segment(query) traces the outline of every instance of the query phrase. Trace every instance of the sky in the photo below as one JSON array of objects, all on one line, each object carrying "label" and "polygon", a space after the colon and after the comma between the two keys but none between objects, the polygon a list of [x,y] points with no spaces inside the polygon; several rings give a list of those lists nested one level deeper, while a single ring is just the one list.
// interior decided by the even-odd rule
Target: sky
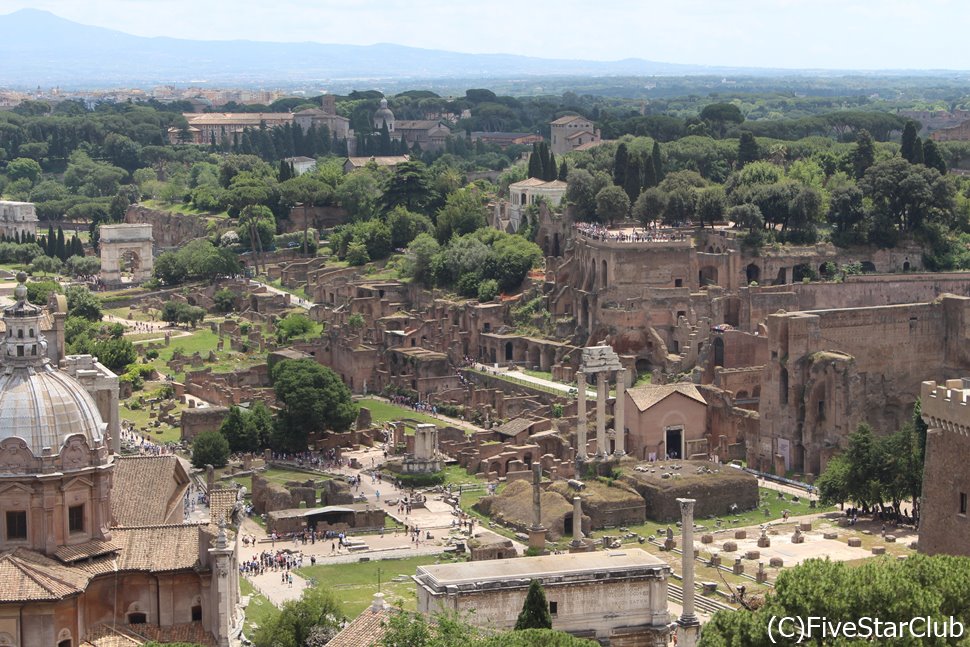
[{"label": "sky", "polygon": [[726,66],[826,69],[970,69],[970,52],[962,46],[970,16],[970,3],[965,0],[605,0],[447,0],[0,0],[0,14],[23,8],[45,9],[67,19],[138,35],[210,40],[244,39],[265,41],[358,44],[388,43],[472,53],[504,53],[553,58],[600,60],[639,58],[662,62]]}]

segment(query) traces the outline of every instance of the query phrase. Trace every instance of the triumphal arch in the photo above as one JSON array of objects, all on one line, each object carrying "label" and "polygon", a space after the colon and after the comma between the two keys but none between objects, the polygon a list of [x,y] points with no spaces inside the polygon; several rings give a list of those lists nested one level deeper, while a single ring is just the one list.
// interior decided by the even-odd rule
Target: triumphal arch
[{"label": "triumphal arch", "polygon": [[123,276],[136,284],[149,280],[152,276],[153,264],[153,247],[152,224],[117,224],[115,225],[101,225],[100,233],[101,278],[106,285],[115,286],[123,283]]}]

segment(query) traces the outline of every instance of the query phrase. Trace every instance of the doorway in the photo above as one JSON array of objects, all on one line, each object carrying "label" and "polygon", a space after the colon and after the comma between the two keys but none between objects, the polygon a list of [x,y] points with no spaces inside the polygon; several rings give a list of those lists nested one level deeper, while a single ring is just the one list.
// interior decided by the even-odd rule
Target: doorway
[{"label": "doorway", "polygon": [[667,455],[671,459],[683,459],[683,454],[682,444],[683,438],[683,427],[672,427],[665,430],[665,446]]}]

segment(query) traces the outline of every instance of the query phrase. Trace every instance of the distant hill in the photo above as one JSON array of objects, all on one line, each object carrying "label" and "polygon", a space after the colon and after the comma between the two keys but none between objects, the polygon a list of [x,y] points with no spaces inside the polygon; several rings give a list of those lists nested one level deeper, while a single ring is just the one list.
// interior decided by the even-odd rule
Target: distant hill
[{"label": "distant hill", "polygon": [[248,41],[206,41],[140,37],[113,30],[79,24],[42,10],[24,9],[0,17],[0,86],[26,86],[103,87],[140,83],[184,83],[201,80],[232,84],[319,82],[342,80],[477,78],[512,78],[522,76],[661,76],[735,73],[764,74],[767,70],[735,69],[661,63],[638,59],[604,62],[537,58],[503,54],[467,54],[386,44],[363,46],[311,43],[279,43]]}]

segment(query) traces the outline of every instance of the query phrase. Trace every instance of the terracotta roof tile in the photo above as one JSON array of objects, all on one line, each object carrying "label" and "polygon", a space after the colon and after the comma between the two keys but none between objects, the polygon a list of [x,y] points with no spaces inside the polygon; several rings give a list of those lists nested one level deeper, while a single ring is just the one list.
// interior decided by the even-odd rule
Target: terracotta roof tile
[{"label": "terracotta roof tile", "polygon": [[217,524],[222,521],[230,522],[230,518],[236,503],[238,497],[236,488],[217,488],[210,491],[208,495],[209,499],[210,517],[211,522]]},{"label": "terracotta roof tile", "polygon": [[111,501],[111,510],[115,523],[120,526],[136,526],[159,525],[181,521],[183,517],[182,499],[190,481],[178,458],[173,455],[157,456],[120,456],[115,458],[113,493]]},{"label": "terracotta roof tile", "polygon": [[54,556],[62,562],[72,562],[84,559],[102,556],[111,553],[119,551],[119,547],[112,541],[99,540],[95,539],[78,545],[60,547],[55,551]]},{"label": "terracotta roof tile", "polygon": [[677,393],[694,400],[706,406],[707,402],[692,383],[675,383],[664,385],[645,385],[627,390],[637,409],[644,411],[671,395]]},{"label": "terracotta roof tile", "polygon": [[130,528],[112,528],[113,540],[123,548],[118,557],[118,570],[123,571],[137,570],[153,572],[161,572],[194,568],[199,558],[201,524],[179,524],[173,525]]},{"label": "terracotta roof tile", "polygon": [[387,608],[376,611],[369,607],[357,617],[327,643],[327,647],[368,647],[378,644],[384,637],[388,630],[387,621],[394,610]]},{"label": "terracotta roof tile", "polygon": [[60,600],[84,591],[92,576],[82,570],[59,563],[37,552],[22,548],[0,554],[0,602],[47,601]]}]

